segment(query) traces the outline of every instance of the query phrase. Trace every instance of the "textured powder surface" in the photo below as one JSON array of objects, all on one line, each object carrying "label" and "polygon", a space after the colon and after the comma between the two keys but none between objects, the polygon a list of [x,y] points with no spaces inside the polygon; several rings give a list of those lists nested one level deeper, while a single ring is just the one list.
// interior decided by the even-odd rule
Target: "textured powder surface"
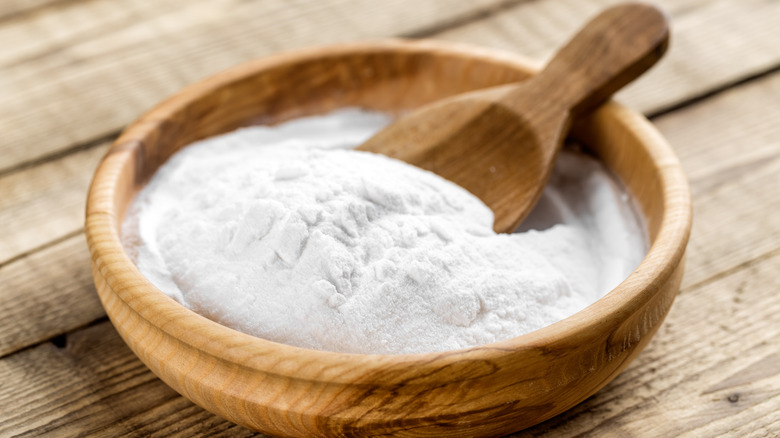
[{"label": "textured powder surface", "polygon": [[626,195],[597,161],[572,151],[563,153],[540,203],[518,233],[497,235],[492,231],[493,213],[469,192],[433,174],[383,156],[349,150],[389,121],[386,116],[352,109],[290,122],[280,126],[248,128],[192,144],[168,160],[134,202],[123,226],[123,243],[143,274],[167,294],[188,308],[224,325],[266,339],[308,348],[355,353],[415,353],[457,349],[501,340],[533,331],[562,319],[588,306],[623,280],[641,260],[647,250],[643,231]]}]

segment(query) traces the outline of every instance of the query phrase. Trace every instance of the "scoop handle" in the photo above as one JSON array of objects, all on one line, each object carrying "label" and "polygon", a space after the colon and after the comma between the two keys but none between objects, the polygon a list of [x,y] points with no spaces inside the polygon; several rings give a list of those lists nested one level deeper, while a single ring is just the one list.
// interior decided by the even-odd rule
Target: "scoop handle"
[{"label": "scoop handle", "polygon": [[665,13],[652,4],[631,2],[618,5],[605,10],[585,25],[563,48],[559,50],[543,71],[533,78],[532,88],[543,90],[544,96],[539,96],[540,100],[559,102],[569,109],[573,116],[589,110],[606,100],[615,92],[636,78],[652,66],[664,53],[668,45],[669,26]]}]

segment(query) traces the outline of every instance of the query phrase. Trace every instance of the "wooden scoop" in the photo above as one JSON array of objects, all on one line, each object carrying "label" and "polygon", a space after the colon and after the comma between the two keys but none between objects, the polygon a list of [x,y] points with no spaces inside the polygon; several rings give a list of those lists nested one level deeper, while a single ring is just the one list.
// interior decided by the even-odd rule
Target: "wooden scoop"
[{"label": "wooden scoop", "polygon": [[564,46],[538,75],[526,81],[467,93],[433,103],[407,115],[373,136],[357,149],[384,154],[431,171],[463,187],[481,199],[495,213],[494,230],[498,232],[512,232],[530,211],[542,193],[573,117],[593,109],[654,64],[664,54],[668,41],[668,24],[663,12],[650,4],[628,3],[607,9],[591,21]]}]

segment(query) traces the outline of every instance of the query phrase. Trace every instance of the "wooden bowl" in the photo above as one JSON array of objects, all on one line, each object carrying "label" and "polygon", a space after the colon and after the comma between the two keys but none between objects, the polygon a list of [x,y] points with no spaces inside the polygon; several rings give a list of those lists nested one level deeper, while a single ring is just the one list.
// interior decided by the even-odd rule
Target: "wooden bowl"
[{"label": "wooden bowl", "polygon": [[691,224],[690,193],[678,160],[662,137],[642,115],[611,102],[577,125],[573,136],[585,144],[622,179],[641,205],[652,246],[640,266],[620,285],[588,308],[562,321],[526,335],[479,347],[437,353],[402,355],[363,355],[316,351],[271,342],[229,329],[184,308],[152,285],[138,270],[120,244],[119,228],[129,202],[159,166],[178,149],[194,141],[252,124],[270,124],[351,105],[391,112],[403,111],[455,93],[524,79],[535,72],[528,62],[511,55],[437,42],[386,41],[312,49],[273,56],[236,67],[187,88],[150,111],[123,133],[100,164],[89,192],[86,227],[95,284],[108,316],[129,347],[163,381],[197,404],[229,420],[272,435],[297,436],[362,436],[393,433],[401,435],[490,436],[513,432],[541,422],[576,405],[612,380],[647,344],[669,310],[682,278],[684,252]]}]

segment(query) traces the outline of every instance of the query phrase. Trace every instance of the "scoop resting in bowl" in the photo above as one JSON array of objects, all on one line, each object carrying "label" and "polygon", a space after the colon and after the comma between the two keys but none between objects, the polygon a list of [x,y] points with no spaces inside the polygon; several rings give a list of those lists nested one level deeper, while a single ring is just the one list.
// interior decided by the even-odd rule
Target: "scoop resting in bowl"
[{"label": "scoop resting in bowl", "polygon": [[646,220],[651,247],[643,262],[624,282],[588,308],[553,325],[516,338],[462,350],[410,355],[357,355],[303,349],[256,338],[219,325],[179,305],[145,279],[122,248],[119,232],[123,216],[134,195],[169,156],[193,141],[252,124],[274,124],[297,117],[355,106],[397,114],[456,93],[522,80],[534,73],[530,64],[514,56],[474,48],[434,42],[384,41],[313,49],[278,55],[241,65],[189,87],[156,107],[128,128],[114,144],[98,168],[89,193],[86,226],[95,283],[107,313],[125,342],[155,374],[188,399],[231,421],[269,434],[291,436],[399,434],[403,435],[492,436],[529,427],[574,406],[608,383],[641,351],[661,324],[679,287],[691,219],[689,190],[678,161],[660,134],[639,114],[612,102],[576,124],[573,137],[584,144],[621,179],[635,197]]}]

